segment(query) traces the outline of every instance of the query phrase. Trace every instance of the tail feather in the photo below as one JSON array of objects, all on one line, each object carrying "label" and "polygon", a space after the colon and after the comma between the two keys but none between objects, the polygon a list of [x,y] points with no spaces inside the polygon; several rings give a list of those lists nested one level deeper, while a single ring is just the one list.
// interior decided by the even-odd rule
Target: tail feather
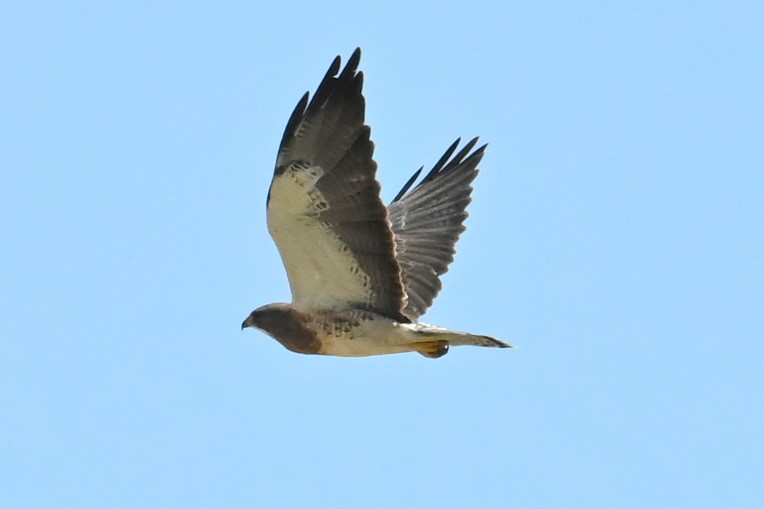
[{"label": "tail feather", "polygon": [[412,328],[414,333],[420,338],[422,342],[445,341],[448,345],[455,346],[474,346],[504,348],[514,348],[512,345],[488,336],[471,334],[457,331],[450,330],[437,326],[421,323],[406,325]]},{"label": "tail feather", "polygon": [[451,331],[439,335],[451,345],[456,346],[466,345],[487,347],[508,348],[514,348],[512,345],[491,337],[482,335],[476,335]]}]

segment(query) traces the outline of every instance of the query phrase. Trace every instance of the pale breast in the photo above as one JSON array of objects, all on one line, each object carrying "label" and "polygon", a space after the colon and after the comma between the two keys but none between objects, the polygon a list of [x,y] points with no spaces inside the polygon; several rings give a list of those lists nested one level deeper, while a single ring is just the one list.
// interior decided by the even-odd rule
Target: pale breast
[{"label": "pale breast", "polygon": [[414,351],[412,337],[409,330],[395,321],[374,313],[361,310],[351,310],[344,312],[334,312],[312,313],[308,325],[316,334],[321,343],[320,354],[351,357],[368,356]]}]

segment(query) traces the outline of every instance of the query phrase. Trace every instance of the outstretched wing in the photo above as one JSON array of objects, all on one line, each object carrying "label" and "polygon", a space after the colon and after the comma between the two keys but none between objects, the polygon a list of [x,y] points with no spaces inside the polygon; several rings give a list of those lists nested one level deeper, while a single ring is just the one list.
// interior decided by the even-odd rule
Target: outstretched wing
[{"label": "outstretched wing", "polygon": [[467,216],[466,207],[471,202],[472,183],[478,172],[477,166],[482,158],[486,144],[469,154],[479,139],[474,138],[452,158],[460,140],[453,143],[433,168],[416,187],[406,194],[421,172],[421,167],[405,185],[388,207],[389,217],[396,241],[396,258],[402,272],[404,291],[409,299],[402,313],[413,321],[423,314],[432,303],[442,287],[439,277],[446,272],[454,257],[456,241],[465,229],[463,223]]},{"label": "outstretched wing", "polygon": [[399,321],[407,321],[401,312],[405,298],[400,270],[394,255],[394,243],[385,208],[379,196],[380,187],[375,178],[376,164],[373,160],[373,144],[370,140],[370,128],[364,124],[365,102],[362,92],[363,74],[357,71],[361,51],[357,48],[340,74],[340,57],[335,59],[310,102],[306,93],[291,115],[282,140],[268,197],[267,212],[268,228],[278,248],[287,272],[295,308],[299,310],[326,309],[342,309],[350,306],[367,308]]}]

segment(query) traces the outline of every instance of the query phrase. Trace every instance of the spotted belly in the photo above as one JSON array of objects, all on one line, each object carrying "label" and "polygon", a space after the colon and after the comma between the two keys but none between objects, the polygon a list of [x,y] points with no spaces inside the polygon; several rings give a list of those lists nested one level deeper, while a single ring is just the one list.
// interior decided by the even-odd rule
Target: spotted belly
[{"label": "spotted belly", "polygon": [[329,313],[318,315],[308,324],[315,332],[321,344],[318,354],[349,357],[355,357],[379,355],[416,351],[415,343],[410,331],[394,320],[366,311],[350,311],[342,313]]}]

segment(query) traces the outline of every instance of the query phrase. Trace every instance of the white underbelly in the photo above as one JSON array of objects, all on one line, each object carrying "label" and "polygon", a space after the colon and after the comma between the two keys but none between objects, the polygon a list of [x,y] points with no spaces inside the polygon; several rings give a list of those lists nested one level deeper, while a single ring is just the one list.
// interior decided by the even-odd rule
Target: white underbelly
[{"label": "white underbelly", "polygon": [[371,356],[414,351],[415,336],[406,326],[389,319],[381,318],[364,322],[348,331],[335,334],[326,334],[321,337],[322,346],[320,352],[321,354],[337,356],[352,357]]}]

